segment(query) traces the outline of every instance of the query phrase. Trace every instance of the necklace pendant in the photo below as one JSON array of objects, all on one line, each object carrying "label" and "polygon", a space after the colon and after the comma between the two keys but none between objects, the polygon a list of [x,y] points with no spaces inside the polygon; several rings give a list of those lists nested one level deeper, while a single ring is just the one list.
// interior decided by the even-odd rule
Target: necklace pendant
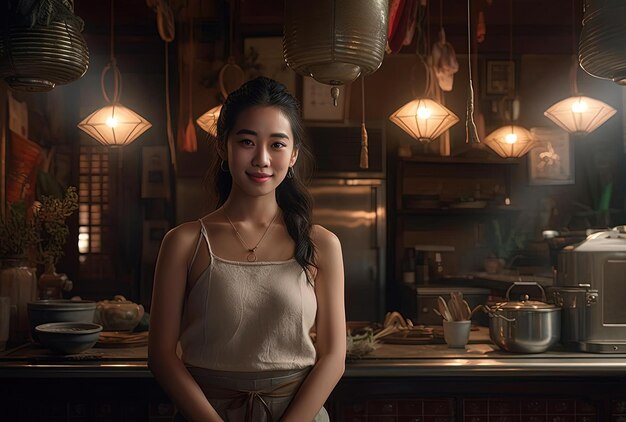
[{"label": "necklace pendant", "polygon": [[248,262],[255,262],[257,261],[257,257],[254,251],[252,250],[247,254],[246,258]]}]

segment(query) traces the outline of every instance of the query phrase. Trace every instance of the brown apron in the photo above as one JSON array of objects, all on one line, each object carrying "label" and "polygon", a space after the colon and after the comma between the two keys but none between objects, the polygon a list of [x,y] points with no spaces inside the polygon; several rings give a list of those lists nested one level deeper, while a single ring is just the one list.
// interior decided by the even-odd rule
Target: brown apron
[{"label": "brown apron", "polygon": [[[242,372],[218,371],[192,367],[187,368],[196,381],[213,407],[226,422],[275,422],[280,419],[311,369],[310,367],[304,369],[254,372]],[[315,417],[314,422],[329,422],[327,411],[323,407]],[[173,421],[180,422],[186,421],[183,416],[177,412]]]}]

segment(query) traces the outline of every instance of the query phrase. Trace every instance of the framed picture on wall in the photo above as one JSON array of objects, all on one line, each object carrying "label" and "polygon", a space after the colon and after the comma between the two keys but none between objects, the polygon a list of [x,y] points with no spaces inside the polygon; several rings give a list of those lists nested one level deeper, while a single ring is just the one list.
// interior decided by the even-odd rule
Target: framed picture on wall
[{"label": "framed picture on wall", "polygon": [[515,62],[507,60],[486,60],[485,92],[486,96],[497,96],[513,94],[515,91]]},{"label": "framed picture on wall", "polygon": [[336,107],[331,96],[331,86],[320,83],[309,77],[304,77],[302,87],[302,105],[303,119],[309,121],[345,122],[347,120],[349,100],[350,86],[346,85],[339,86],[340,93]]},{"label": "framed picture on wall", "polygon": [[529,185],[566,185],[575,183],[574,166],[574,160],[573,153],[570,142],[569,134],[562,130],[554,128],[531,128],[531,132],[536,138],[537,142],[537,146],[528,153]]}]

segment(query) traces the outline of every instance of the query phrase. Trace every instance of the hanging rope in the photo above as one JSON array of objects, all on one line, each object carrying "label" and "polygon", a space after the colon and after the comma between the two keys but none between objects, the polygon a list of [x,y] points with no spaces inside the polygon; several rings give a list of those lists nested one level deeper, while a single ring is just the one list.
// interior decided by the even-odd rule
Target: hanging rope
[{"label": "hanging rope", "polygon": [[361,141],[360,164],[360,168],[365,169],[369,168],[368,147],[368,136],[365,124],[365,94],[364,75],[361,75],[361,109],[362,113],[361,136]]},{"label": "hanging rope", "polygon": [[[122,85],[121,76],[116,60],[114,50],[114,18],[115,14],[114,9],[114,0],[111,0],[110,29],[110,61],[103,69],[101,73],[101,89],[103,96],[106,101],[114,106],[118,103],[121,95]],[[106,73],[111,70],[113,74],[113,96],[109,97],[106,91],[105,80]]]}]

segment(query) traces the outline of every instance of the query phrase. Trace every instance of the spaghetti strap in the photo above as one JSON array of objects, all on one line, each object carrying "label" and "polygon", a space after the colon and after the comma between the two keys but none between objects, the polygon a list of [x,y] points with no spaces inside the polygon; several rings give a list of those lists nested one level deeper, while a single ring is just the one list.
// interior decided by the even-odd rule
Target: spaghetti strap
[{"label": "spaghetti strap", "polygon": [[[201,242],[202,242],[202,228],[201,229],[201,234],[198,238],[195,249],[194,253],[188,265],[188,269],[187,273],[189,274],[197,256]],[[199,219],[201,226],[202,227],[202,223]]]},{"label": "spaghetti strap", "polygon": [[201,233],[204,238],[206,242],[211,259],[213,258],[213,254],[208,237],[208,232],[207,234],[206,228],[202,220],[200,219],[199,221],[201,225]]}]

